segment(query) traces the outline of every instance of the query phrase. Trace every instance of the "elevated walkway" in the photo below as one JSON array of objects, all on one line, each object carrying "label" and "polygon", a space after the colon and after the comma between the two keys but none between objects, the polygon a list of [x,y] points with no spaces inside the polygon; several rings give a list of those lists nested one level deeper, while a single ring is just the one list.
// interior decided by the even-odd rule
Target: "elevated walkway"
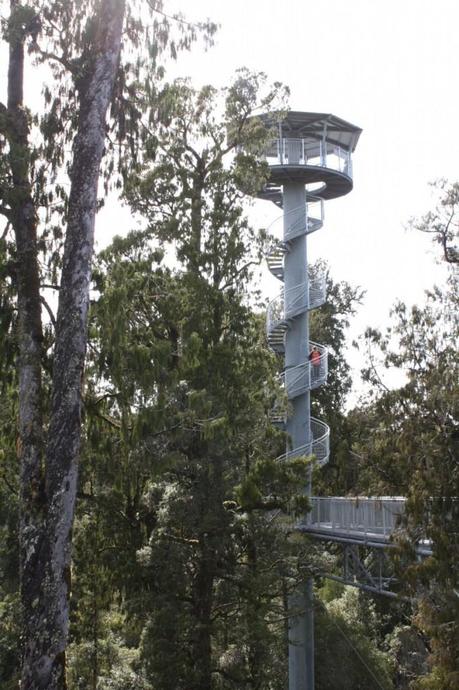
[{"label": "elevated walkway", "polygon": [[303,522],[298,525],[300,530],[328,536],[346,537],[352,539],[377,541],[386,543],[390,538],[398,525],[405,508],[405,498],[401,497],[312,497],[312,511]]},{"label": "elevated walkway", "polygon": [[[312,497],[312,511],[301,521],[297,522],[296,529],[321,540],[351,544],[363,545],[379,548],[384,548],[391,545],[392,538],[401,524],[401,519],[404,514],[406,498],[402,497]],[[416,550],[420,555],[426,556],[431,554],[430,542],[423,540],[418,543]]]}]

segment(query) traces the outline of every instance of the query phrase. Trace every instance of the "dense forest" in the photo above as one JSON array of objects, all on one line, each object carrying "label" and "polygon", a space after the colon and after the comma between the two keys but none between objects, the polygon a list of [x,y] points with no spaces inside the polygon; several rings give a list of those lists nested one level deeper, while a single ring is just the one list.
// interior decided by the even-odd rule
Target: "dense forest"
[{"label": "dense forest", "polygon": [[[0,103],[0,324],[0,685],[2,689],[111,690],[280,690],[287,687],[287,634],[290,594],[309,577],[315,577],[316,690],[454,690],[459,688],[459,374],[458,263],[459,183],[437,182],[437,206],[411,224],[413,232],[430,233],[449,274],[444,284],[432,286],[422,305],[396,304],[386,333],[369,327],[359,343],[365,394],[352,411],[345,402],[353,384],[346,359],[348,323],[364,297],[364,287],[336,281],[325,263],[328,303],[311,314],[311,337],[326,342],[332,355],[327,386],[313,393],[313,411],[332,427],[330,464],[314,477],[315,494],[326,496],[407,496],[407,508],[392,554],[398,598],[385,598],[324,578],[339,568],[340,552],[297,532],[290,526],[311,507],[302,490],[312,457],[275,462],[285,447],[286,435],[271,424],[271,411],[287,405],[279,379],[282,363],[266,346],[264,300],[254,276],[272,237],[249,224],[247,199],[264,185],[269,172],[261,154],[271,134],[254,114],[288,109],[288,88],[241,69],[227,89],[194,88],[188,79],[167,80],[167,64],[199,41],[210,44],[217,27],[209,23],[194,25],[165,16],[160,2],[105,0],[31,2],[3,2],[3,40],[9,52],[7,103]],[[97,209],[119,195],[132,211],[133,228],[94,255],[94,228]],[[30,70],[39,73],[44,85],[42,103],[25,103],[22,88]],[[383,369],[399,368],[404,382],[395,390],[385,387]],[[422,538],[431,540],[433,555],[419,560],[412,546]]]}]

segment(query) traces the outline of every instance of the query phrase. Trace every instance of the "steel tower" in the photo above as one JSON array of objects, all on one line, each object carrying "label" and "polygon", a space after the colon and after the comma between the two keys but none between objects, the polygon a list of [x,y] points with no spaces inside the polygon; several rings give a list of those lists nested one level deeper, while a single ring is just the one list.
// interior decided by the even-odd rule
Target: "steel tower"
[{"label": "steel tower", "polygon": [[[309,336],[309,311],[320,306],[326,299],[325,276],[312,274],[308,267],[307,249],[308,235],[322,227],[324,201],[347,194],[352,188],[352,155],[362,130],[330,114],[290,111],[277,125],[277,135],[265,152],[270,171],[270,177],[266,187],[257,195],[261,198],[268,200],[283,208],[283,239],[272,247],[267,256],[268,267],[273,275],[285,284],[279,296],[269,304],[267,316],[267,335],[269,347],[285,358],[283,380],[289,403],[289,411],[286,417],[273,414],[273,422],[281,425],[287,431],[288,437],[286,452],[282,458],[306,455],[313,455],[317,464],[322,465],[329,461],[329,427],[323,422],[310,416],[310,392],[326,382],[328,371],[328,352],[325,345],[311,342]],[[290,600],[290,607],[299,612],[289,622],[289,690],[314,690],[314,676],[313,582],[311,578]],[[311,497],[311,470],[305,480],[305,492]],[[267,125],[273,127],[274,115],[261,116]],[[316,351],[310,360],[312,350]]]}]

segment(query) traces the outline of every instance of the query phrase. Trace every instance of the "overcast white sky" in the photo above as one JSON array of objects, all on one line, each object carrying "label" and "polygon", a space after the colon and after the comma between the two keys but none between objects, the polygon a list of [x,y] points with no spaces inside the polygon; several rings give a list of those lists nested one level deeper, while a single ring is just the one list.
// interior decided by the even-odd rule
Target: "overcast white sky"
[{"label": "overcast white sky", "polygon": [[[209,17],[221,25],[214,47],[206,53],[196,48],[178,62],[178,74],[191,76],[196,84],[211,83],[217,86],[227,85],[238,66],[265,71],[272,80],[280,80],[290,86],[292,109],[332,113],[364,129],[354,156],[354,190],[349,196],[325,203],[325,227],[311,237],[309,256],[327,258],[336,281],[344,279],[366,289],[367,295],[350,332],[353,338],[368,325],[384,327],[391,305],[399,298],[410,303],[423,301],[423,291],[444,276],[444,269],[435,264],[433,248],[428,237],[403,229],[410,217],[424,213],[431,204],[429,181],[442,177],[459,180],[459,137],[456,130],[459,117],[458,79],[459,57],[459,4],[454,0],[287,0],[163,0],[166,13],[181,11],[193,22]],[[129,230],[130,222],[128,211],[111,213],[107,208],[98,217],[96,233],[101,247],[113,233]],[[279,214],[270,202],[257,202],[252,220],[260,227]],[[281,285],[265,270],[262,285],[267,297],[275,295]],[[354,353],[351,361],[357,370],[363,361]],[[0,66],[2,81],[6,74],[6,59]]]}]

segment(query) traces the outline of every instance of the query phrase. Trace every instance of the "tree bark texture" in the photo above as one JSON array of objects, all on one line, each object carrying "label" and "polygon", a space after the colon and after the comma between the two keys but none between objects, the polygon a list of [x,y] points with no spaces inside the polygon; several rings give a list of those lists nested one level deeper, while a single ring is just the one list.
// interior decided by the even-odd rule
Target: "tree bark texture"
[{"label": "tree bark texture", "polygon": [[211,690],[213,663],[212,640],[213,629],[212,618],[215,584],[222,555],[225,547],[222,543],[222,529],[226,518],[223,506],[224,498],[224,485],[222,461],[218,456],[210,457],[203,453],[205,465],[200,476],[200,492],[194,499],[199,503],[200,525],[198,557],[192,591],[194,627],[191,643],[191,651],[193,663],[192,676],[189,683],[190,690]]},{"label": "tree bark texture", "polygon": [[194,614],[196,622],[193,638],[192,653],[194,663],[193,678],[190,684],[190,690],[211,690],[212,682],[212,653],[211,636],[212,626],[211,619],[213,599],[215,556],[213,552],[204,545],[201,545],[201,552],[197,570],[194,588]]},{"label": "tree bark texture", "polygon": [[119,59],[125,4],[124,0],[101,0],[97,20],[97,29],[90,53],[84,63],[82,80],[78,82],[79,106],[78,129],[74,142],[68,217],[56,329],[51,412],[46,444],[46,463],[44,493],[46,504],[46,521],[41,538],[30,544],[31,555],[23,561],[23,601],[26,608],[27,623],[25,629],[21,690],[62,690],[66,689],[65,672],[65,650],[68,640],[71,539],[76,494],[81,432],[81,389],[86,347],[91,263],[93,250],[98,181],[106,134],[106,117],[112,95]]},{"label": "tree bark texture", "polygon": [[[22,466],[22,503],[29,508],[37,502],[33,498],[38,496],[41,479],[42,429],[41,394],[41,361],[42,331],[37,252],[37,219],[28,175],[29,165],[28,126],[26,113],[23,106],[23,82],[24,42],[20,35],[10,45],[8,77],[8,100],[5,122],[10,149],[9,158],[12,181],[7,200],[10,208],[10,219],[15,233],[16,247],[16,275],[19,319],[18,340],[20,356],[19,363],[19,397],[20,415],[18,448]],[[21,531],[27,531],[32,526],[28,520]],[[18,2],[12,0],[12,14]]]},{"label": "tree bark texture", "polygon": [[0,105],[1,131],[9,145],[9,165],[11,173],[11,185],[4,193],[4,199],[9,210],[8,217],[14,230],[16,246],[16,276],[18,319],[18,336],[19,420],[18,457],[21,469],[20,480],[20,498],[21,508],[20,527],[21,599],[24,612],[24,638],[31,639],[35,633],[28,614],[36,604],[39,594],[39,583],[35,576],[41,551],[45,509],[43,498],[43,433],[41,359],[42,349],[42,328],[37,243],[37,218],[29,176],[30,153],[28,120],[23,100],[25,33],[18,27],[17,12],[21,10],[19,0],[10,0],[10,25],[15,28],[10,32],[7,101],[7,107]]},{"label": "tree bark texture", "polygon": [[[263,653],[266,646],[266,642],[261,635],[261,628],[262,630],[257,592],[253,592],[248,601],[247,614],[248,638],[248,658],[249,680],[251,688],[258,690],[263,687]],[[247,541],[247,563],[251,578],[250,583],[252,587],[257,580],[258,563],[257,544],[252,531],[249,535]],[[248,519],[252,522],[252,516]]]}]

